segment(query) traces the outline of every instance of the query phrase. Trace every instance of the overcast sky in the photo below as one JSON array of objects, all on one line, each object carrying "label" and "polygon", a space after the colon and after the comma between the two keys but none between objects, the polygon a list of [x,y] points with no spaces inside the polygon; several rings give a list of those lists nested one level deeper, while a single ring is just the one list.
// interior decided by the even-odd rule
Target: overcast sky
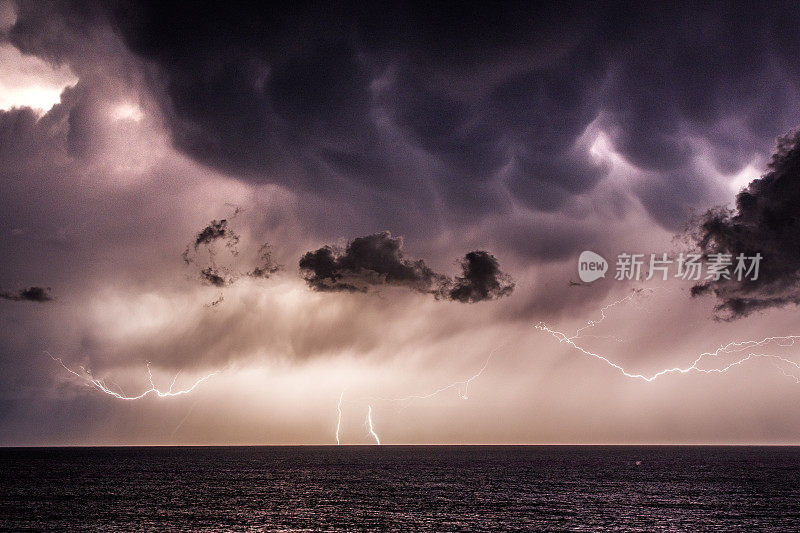
[{"label": "overcast sky", "polygon": [[[754,355],[724,372],[672,372],[650,381],[625,376],[691,366],[698,356],[734,341],[800,334],[796,305],[800,298],[800,148],[792,132],[800,123],[800,23],[795,5],[644,8],[617,2],[504,8],[359,6],[345,2],[323,9],[292,3],[280,8],[199,7],[167,2],[33,2],[1,0],[0,16],[0,444],[118,444],[335,443],[338,423],[342,443],[370,443],[364,420],[371,405],[375,430],[384,443],[793,443],[800,439],[800,355],[788,339],[705,356],[698,369],[720,369]],[[612,279],[618,253],[671,254],[695,252],[763,253],[760,282],[625,281]],[[581,284],[577,258],[584,249],[598,252],[611,264],[606,278]],[[102,391],[90,379],[123,397],[148,391],[148,362],[156,389],[180,391],[211,375],[187,395],[126,401]],[[573,341],[588,354],[536,325],[567,334],[607,316]]]}]

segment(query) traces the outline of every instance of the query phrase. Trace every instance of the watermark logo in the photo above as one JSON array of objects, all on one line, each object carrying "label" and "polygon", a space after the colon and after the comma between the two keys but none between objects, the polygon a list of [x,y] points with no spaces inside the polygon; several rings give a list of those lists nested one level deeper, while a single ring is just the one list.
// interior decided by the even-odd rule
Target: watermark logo
[{"label": "watermark logo", "polygon": [[583,251],[579,257],[578,274],[582,282],[589,283],[598,279],[604,277],[609,267],[608,263],[603,257],[596,253],[591,251]]},{"label": "watermark logo", "polygon": [[[759,253],[749,256],[742,253],[737,254],[711,253],[704,256],[700,254],[681,254],[676,258],[669,257],[668,253],[650,254],[648,261],[645,254],[620,253],[616,259],[614,279],[620,281],[648,281],[656,277],[665,281],[671,277],[684,280],[717,282],[735,280],[740,281],[747,280],[758,281],[760,266],[763,256]],[[591,251],[584,251],[579,255],[578,273],[582,282],[589,283],[604,277],[609,268],[608,262],[600,255]],[[674,274],[670,271],[674,269]]]}]

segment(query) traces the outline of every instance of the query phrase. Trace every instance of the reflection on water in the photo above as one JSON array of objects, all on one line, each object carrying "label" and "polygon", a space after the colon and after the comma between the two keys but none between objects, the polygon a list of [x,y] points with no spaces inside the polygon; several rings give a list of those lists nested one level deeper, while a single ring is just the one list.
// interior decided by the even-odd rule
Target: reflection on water
[{"label": "reflection on water", "polygon": [[800,516],[800,449],[788,447],[419,447],[364,446],[360,447],[94,448],[0,449],[0,527],[10,530],[41,529],[56,531],[140,530],[317,531],[391,530],[482,531],[548,529],[591,530],[616,527],[634,531],[671,530],[795,530]]}]

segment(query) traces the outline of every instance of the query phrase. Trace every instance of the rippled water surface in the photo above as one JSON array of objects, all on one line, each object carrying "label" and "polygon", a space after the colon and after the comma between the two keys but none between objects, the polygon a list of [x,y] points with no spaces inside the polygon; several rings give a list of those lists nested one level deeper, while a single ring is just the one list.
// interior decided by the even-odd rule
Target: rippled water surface
[{"label": "rippled water surface", "polygon": [[796,531],[800,522],[800,448],[783,447],[374,447],[78,448],[0,449],[0,528],[7,530],[93,531],[198,530],[253,531],[499,531],[624,529],[638,531],[667,530],[697,531],[768,530]]}]

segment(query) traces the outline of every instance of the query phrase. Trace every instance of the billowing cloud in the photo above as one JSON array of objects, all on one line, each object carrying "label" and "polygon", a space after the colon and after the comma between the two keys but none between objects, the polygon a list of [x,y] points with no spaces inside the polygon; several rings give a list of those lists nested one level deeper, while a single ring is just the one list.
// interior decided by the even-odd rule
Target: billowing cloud
[{"label": "billowing cloud", "polygon": [[[44,349],[113,377],[125,372],[136,386],[148,359],[160,384],[163,370],[216,370],[230,363],[247,371],[297,360],[329,365],[314,389],[291,387],[324,404],[315,439],[328,440],[330,406],[349,377],[367,367],[405,371],[415,392],[420,369],[434,382],[470,375],[499,337],[515,337],[519,348],[493,360],[489,378],[497,377],[495,393],[516,376],[525,386],[504,407],[506,428],[471,423],[478,441],[519,440],[529,410],[518,401],[537,393],[535,408],[556,401],[551,434],[528,432],[535,439],[569,440],[623,411],[644,442],[653,436],[654,412],[674,413],[674,394],[664,395],[663,410],[631,404],[639,389],[596,401],[615,388],[589,362],[540,344],[531,317],[580,324],[626,284],[607,280],[570,291],[580,250],[659,251],[690,212],[731,200],[730,182],[745,168],[762,168],[776,135],[800,124],[800,37],[794,5],[620,7],[611,2],[566,6],[391,6],[340,2],[319,8],[294,3],[267,9],[130,0],[96,2],[18,0],[0,19],[0,102],[0,197],[0,252],[5,296],[21,301],[21,284],[43,280],[57,288],[57,305],[4,304],[0,324],[0,427],[3,443],[75,443],[89,419],[113,433],[107,421],[127,408],[101,398],[85,409],[51,387],[63,377],[41,353]],[[666,306],[655,338],[636,312],[625,326],[648,335],[635,347],[612,346],[632,363],[658,352],[683,357],[710,340],[704,328],[734,326],[667,314]],[[218,415],[232,421],[251,390],[264,390],[283,403],[287,389],[266,387],[262,374],[248,384],[198,391],[238,405]],[[775,282],[736,296],[765,308],[794,300],[792,285]],[[782,332],[793,325],[791,313],[772,312],[768,321],[752,316],[735,335]],[[765,236],[771,223],[750,223],[742,206],[721,217],[720,235],[730,236],[737,223]],[[783,397],[752,415],[781,415],[775,438],[794,439]],[[130,428],[142,442],[154,437],[157,417],[137,416]],[[15,409],[34,396],[53,408],[51,415],[22,416]],[[782,196],[770,186],[756,192],[770,208],[756,210],[766,222]],[[35,85],[49,90],[38,109],[11,106],[36,103],[18,97]],[[573,395],[577,371],[598,385],[589,396]],[[302,255],[308,284],[294,272],[278,274],[279,263],[294,265]],[[358,236],[359,249],[324,245],[343,235]],[[308,428],[303,415],[265,404],[264,415],[285,414]],[[389,228],[415,246],[412,254],[393,236],[371,235],[375,228]],[[705,318],[704,302],[679,295],[681,304]],[[479,310],[458,304],[503,298]],[[599,414],[569,408],[587,400]],[[685,333],[694,333],[692,345],[674,346]],[[227,204],[246,206],[235,220]],[[723,418],[709,411],[697,424]],[[776,232],[764,241],[777,249]],[[542,357],[522,357],[534,347]],[[186,247],[189,267],[178,258]],[[328,399],[325,385],[338,389]]]},{"label": "billowing cloud", "polygon": [[25,301],[36,302],[40,303],[50,301],[54,299],[50,293],[50,289],[37,286],[27,287],[16,292],[0,291],[0,299],[15,301]]},{"label": "billowing cloud", "polygon": [[405,286],[420,292],[428,292],[441,277],[425,264],[423,260],[407,260],[402,253],[403,238],[393,238],[387,230],[373,235],[356,238],[349,242],[344,250],[337,250],[329,245],[307,253],[299,260],[299,266],[309,286],[317,290],[326,291],[366,291],[368,285],[392,285]]},{"label": "billowing cloud", "polygon": [[435,272],[422,260],[408,260],[402,252],[403,242],[401,237],[393,238],[388,230],[379,233],[354,239],[341,251],[329,245],[306,253],[298,263],[308,285],[319,291],[367,292],[369,286],[386,285],[407,287],[415,291],[432,294],[438,298],[470,303],[495,299],[511,294],[515,285],[509,276],[501,272],[497,260],[485,251],[469,252],[461,263],[462,275],[454,279]]},{"label": "billowing cloud", "polygon": [[711,210],[702,217],[694,236],[702,252],[730,254],[735,262],[740,253],[747,257],[762,255],[757,280],[746,276],[741,281],[737,279],[710,281],[695,286],[692,291],[695,296],[712,292],[719,300],[716,310],[722,318],[733,319],[745,316],[758,310],[800,303],[800,132],[795,132],[779,139],[777,149],[769,164],[767,173],[752,182],[737,195],[735,210],[720,208]]},{"label": "billowing cloud", "polygon": [[[550,212],[563,208],[574,197],[591,193],[610,168],[593,156],[591,131],[602,130],[635,174],[623,193],[633,195],[659,223],[672,230],[681,226],[691,210],[721,201],[728,190],[714,178],[737,172],[769,148],[766,141],[800,120],[798,90],[790,80],[798,72],[796,32],[780,30],[792,14],[779,9],[727,7],[713,11],[685,6],[660,9],[657,17],[644,6],[621,9],[610,3],[565,8],[496,6],[481,12],[451,6],[418,10],[403,6],[380,9],[343,3],[316,16],[303,8],[285,7],[245,14],[212,4],[187,11],[153,3],[126,5],[111,14],[130,49],[159,67],[164,89],[158,96],[179,149],[202,162],[254,183],[275,182],[300,190],[346,198],[365,185],[370,188],[363,216],[390,194],[426,211],[434,194],[456,218],[467,213],[481,216],[519,204],[533,210]],[[240,24],[242,15],[253,23]]]},{"label": "billowing cloud", "polygon": [[483,251],[475,251],[467,253],[461,264],[463,273],[452,281],[447,283],[441,290],[442,297],[465,303],[472,303],[500,298],[511,294],[515,285],[509,276],[501,272],[497,258]]}]

